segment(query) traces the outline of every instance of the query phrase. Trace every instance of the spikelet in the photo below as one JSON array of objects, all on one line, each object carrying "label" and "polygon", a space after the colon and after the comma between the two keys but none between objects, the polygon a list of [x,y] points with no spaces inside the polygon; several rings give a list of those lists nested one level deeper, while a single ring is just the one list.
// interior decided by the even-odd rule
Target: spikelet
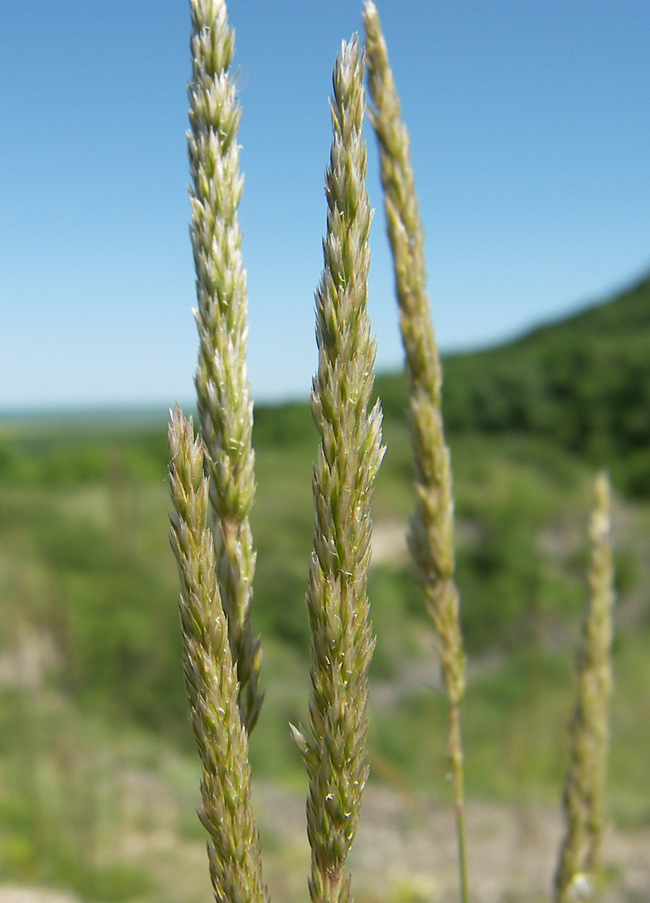
[{"label": "spikelet", "polygon": [[556,876],[556,903],[568,903],[588,897],[600,870],[602,844],[605,821],[604,806],[604,789],[609,731],[608,711],[612,680],[611,669],[612,621],[614,601],[609,479],[602,471],[595,482],[595,504],[590,523],[591,563],[588,579],[590,598],[577,665],[577,698],[570,728],[571,744],[571,760],[564,793],[564,807],[567,826]]},{"label": "spikelet", "polygon": [[242,238],[238,214],[244,179],[239,174],[239,147],[237,140],[240,117],[233,80],[228,76],[234,52],[234,33],[228,26],[226,6],[223,0],[191,0],[193,72],[189,89],[191,130],[188,134],[188,147],[193,183],[190,193],[192,211],[191,234],[195,264],[198,307],[195,314],[201,343],[195,381],[201,430],[211,482],[210,494],[218,580],[228,624],[230,645],[238,673],[243,722],[250,732],[258,718],[263,696],[259,686],[261,655],[259,639],[251,630],[250,611],[255,560],[249,517],[255,491],[254,458],[252,447],[253,412],[246,360],[247,332],[247,289],[241,251]]},{"label": "spikelet", "polygon": [[331,107],[333,130],[330,164],[326,174],[327,234],[323,244],[324,268],[316,297],[317,337],[319,365],[312,392],[312,411],[321,439],[313,480],[316,522],[307,601],[312,638],[311,665],[310,731],[294,729],[294,737],[302,753],[311,782],[307,807],[308,833],[312,854],[310,889],[312,903],[343,903],[351,899],[350,879],[344,865],[358,827],[361,797],[368,775],[366,743],[369,663],[374,649],[366,590],[371,538],[370,504],[374,480],[382,459],[380,405],[368,412],[373,385],[375,345],[367,312],[367,281],[370,258],[368,242],[372,216],[365,186],[366,148],[363,138],[365,95],[363,88],[364,61],[356,38],[343,45],[334,70]]},{"label": "spikelet", "polygon": [[237,678],[228,640],[226,620],[215,575],[214,543],[208,524],[208,481],[203,474],[203,452],[200,438],[194,440],[192,420],[188,423],[178,408],[171,415],[169,431],[170,469],[170,488],[174,511],[171,517],[171,543],[177,561],[181,587],[180,610],[183,641],[183,665],[192,726],[203,765],[202,798],[199,816],[209,836],[208,850],[211,881],[217,903],[265,903],[267,896],[263,886],[257,826],[252,811],[250,770],[248,760],[248,735],[242,724],[239,711]]}]

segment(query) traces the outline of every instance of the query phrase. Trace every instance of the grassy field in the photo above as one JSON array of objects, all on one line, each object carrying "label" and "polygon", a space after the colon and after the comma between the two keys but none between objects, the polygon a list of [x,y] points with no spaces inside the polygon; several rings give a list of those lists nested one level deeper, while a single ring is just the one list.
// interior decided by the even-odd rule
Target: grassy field
[{"label": "grassy field", "polygon": [[[181,671],[176,570],[168,544],[165,415],[145,418],[4,421],[0,425],[0,873],[5,880],[66,886],[89,900],[170,900],[163,888],[180,885],[177,900],[204,899],[208,868],[194,860],[202,836],[194,813],[199,771],[189,730]],[[572,702],[574,650],[586,598],[587,529],[593,466],[540,436],[462,432],[451,438],[457,502],[458,574],[469,663],[469,687],[464,713],[467,785],[475,804],[558,807],[567,758],[566,725]],[[410,576],[404,537],[412,502],[410,452],[399,406],[400,382],[378,380],[386,388],[385,459],[374,500],[375,548],[369,589],[378,648],[373,662],[370,731],[373,794],[394,793],[405,804],[424,795],[444,812],[452,798],[445,777],[446,704],[441,692],[432,633],[419,591]],[[286,724],[306,719],[309,633],[304,600],[313,521],[310,480],[316,437],[306,404],[257,411],[255,433],[258,491],[252,522],[258,550],[254,620],[263,638],[266,703],[252,742],[252,763],[263,803],[277,793],[289,808],[305,795],[306,779]],[[609,799],[613,821],[623,829],[640,831],[650,824],[650,800],[644,792],[650,743],[644,688],[650,679],[647,542],[650,504],[616,493],[614,511],[619,593]],[[162,832],[201,874],[194,893],[155,852]],[[270,827],[264,830],[272,874],[286,875],[292,844],[279,844]],[[298,869],[299,884],[281,889],[288,896],[303,894],[305,869]],[[125,836],[144,845],[141,855],[124,854]],[[295,855],[302,862],[307,848],[296,838]]]}]

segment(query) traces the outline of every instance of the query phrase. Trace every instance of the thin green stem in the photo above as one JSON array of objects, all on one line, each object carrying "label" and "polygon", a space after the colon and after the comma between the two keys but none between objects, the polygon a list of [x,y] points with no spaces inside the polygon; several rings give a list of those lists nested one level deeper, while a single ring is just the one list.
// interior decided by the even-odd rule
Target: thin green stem
[{"label": "thin green stem", "polygon": [[450,730],[448,738],[448,753],[450,761],[455,804],[461,898],[462,903],[468,903],[469,899],[465,813],[464,790],[463,756],[459,707],[455,704],[450,704]]}]

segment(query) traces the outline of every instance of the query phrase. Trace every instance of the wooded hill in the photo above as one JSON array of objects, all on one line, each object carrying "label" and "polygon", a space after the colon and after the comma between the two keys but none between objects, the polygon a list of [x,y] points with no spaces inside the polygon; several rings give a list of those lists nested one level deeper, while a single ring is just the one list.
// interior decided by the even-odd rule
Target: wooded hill
[{"label": "wooded hill", "polygon": [[[534,434],[558,443],[563,448],[586,457],[592,463],[610,467],[619,488],[632,495],[650,496],[650,275],[604,303],[594,305],[562,321],[539,327],[514,341],[480,352],[448,356],[444,361],[444,383],[443,400],[446,428],[450,434],[468,432]],[[402,375],[382,376],[378,385],[386,413],[393,414],[402,409],[406,397]]]}]

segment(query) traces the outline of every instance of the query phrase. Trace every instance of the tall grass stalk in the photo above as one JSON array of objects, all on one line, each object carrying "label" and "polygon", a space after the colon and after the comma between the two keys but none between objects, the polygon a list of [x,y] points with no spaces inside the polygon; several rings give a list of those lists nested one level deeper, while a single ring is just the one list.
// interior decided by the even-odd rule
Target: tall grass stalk
[{"label": "tall grass stalk", "polygon": [[311,664],[310,730],[294,728],[294,736],[304,758],[310,781],[307,809],[308,835],[312,853],[310,892],[313,903],[343,903],[351,899],[351,879],[344,866],[358,827],[361,797],[368,775],[366,744],[369,664],[374,649],[366,590],[371,538],[370,504],[374,480],[383,455],[379,402],[369,413],[376,348],[367,311],[367,281],[370,259],[368,242],[371,223],[371,212],[365,185],[366,149],[363,134],[365,95],[363,87],[364,59],[356,36],[349,44],[343,44],[334,70],[331,106],[333,133],[330,161],[326,176],[327,234],[323,243],[324,268],[316,297],[316,324],[319,364],[312,391],[312,413],[321,438],[313,479],[316,521],[307,600],[312,637]]},{"label": "tall grass stalk", "polygon": [[570,903],[589,894],[600,869],[605,818],[604,789],[609,728],[608,711],[612,680],[611,670],[612,620],[614,601],[609,479],[605,473],[599,473],[595,486],[595,503],[590,522],[591,562],[589,574],[590,602],[585,622],[577,669],[577,698],[571,724],[571,761],[565,788],[564,805],[567,826],[556,877],[556,903]]},{"label": "tall grass stalk", "polygon": [[203,471],[203,450],[200,438],[194,439],[192,420],[186,421],[178,407],[172,414],[169,427],[170,485],[174,513],[171,517],[171,542],[177,561],[181,586],[180,609],[183,638],[183,667],[193,730],[203,765],[202,798],[199,816],[209,835],[208,851],[211,881],[217,903],[265,903],[267,896],[262,880],[258,832],[251,805],[251,778],[248,755],[248,737],[239,712],[237,675],[230,648],[227,623],[216,578],[214,543],[208,524],[208,504],[209,482]]},{"label": "tall grass stalk", "polygon": [[228,622],[229,639],[240,682],[239,695],[243,721],[250,732],[258,717],[263,697],[259,684],[261,657],[260,642],[251,629],[250,614],[255,558],[249,516],[255,493],[254,458],[252,447],[253,411],[246,364],[247,329],[247,289],[241,251],[242,236],[237,213],[244,183],[239,171],[238,131],[241,114],[229,72],[234,52],[234,32],[229,28],[224,0],[191,0],[193,74],[189,89],[191,130],[187,138],[193,185],[190,191],[192,211],[191,234],[195,266],[198,307],[195,313],[201,345],[195,379],[200,423],[210,478],[210,498],[219,587]]},{"label": "tall grass stalk", "polygon": [[[379,142],[381,171],[409,387],[409,418],[418,501],[410,525],[409,546],[439,641],[443,677],[450,708],[448,747],[456,810],[461,899],[468,903],[460,707],[465,692],[465,666],[455,574],[452,477],[441,412],[442,373],[426,287],[423,230],[419,214],[410,150],[376,6],[365,0],[366,51],[361,51],[357,37],[342,45],[334,70],[331,106],[333,137],[326,178],[327,216],[323,272],[316,296],[316,332],[319,360],[312,388],[312,412],[321,439],[312,479],[316,521],[306,600],[311,631],[309,728],[291,728],[308,772],[307,828],[311,852],[310,896],[313,903],[352,903],[351,880],[345,864],[358,828],[362,795],[369,773],[367,750],[368,672],[374,648],[366,590],[371,541],[370,502],[383,455],[379,401],[370,411],[376,350],[367,309],[371,212],[365,185],[366,170],[364,69],[367,55],[372,122]],[[255,492],[251,402],[246,363],[247,301],[238,212],[242,189],[237,138],[240,113],[229,72],[235,47],[224,0],[191,0],[193,65],[188,142],[193,181],[191,234],[196,268],[200,349],[196,380],[201,438],[176,408],[170,422],[171,539],[180,575],[184,673],[194,733],[203,764],[201,820],[207,831],[211,880],[218,903],[266,903],[257,826],[252,812],[248,738],[263,699],[259,687],[260,645],[249,624],[255,556],[248,517]],[[604,819],[603,799],[613,601],[608,480],[599,475],[590,530],[593,550],[590,577],[591,598],[578,670],[578,698],[572,724],[572,762],[564,795],[568,826],[556,879],[557,903],[569,903],[599,869]]]},{"label": "tall grass stalk", "polygon": [[409,395],[409,423],[413,451],[418,502],[410,524],[409,545],[418,579],[427,597],[429,610],[439,638],[443,677],[450,706],[450,727],[448,749],[456,808],[462,901],[468,901],[468,879],[466,855],[462,748],[460,722],[460,707],[465,687],[465,663],[459,619],[459,597],[454,580],[455,562],[452,482],[449,451],[445,442],[441,408],[442,373],[431,317],[431,306],[427,292],[423,228],[419,214],[408,132],[402,120],[400,104],[388,58],[387,50],[376,6],[366,1],[363,14],[365,27],[369,90],[373,104],[370,116],[378,140],[388,231],[394,262],[396,290],[400,314],[400,325],[405,352]]}]

